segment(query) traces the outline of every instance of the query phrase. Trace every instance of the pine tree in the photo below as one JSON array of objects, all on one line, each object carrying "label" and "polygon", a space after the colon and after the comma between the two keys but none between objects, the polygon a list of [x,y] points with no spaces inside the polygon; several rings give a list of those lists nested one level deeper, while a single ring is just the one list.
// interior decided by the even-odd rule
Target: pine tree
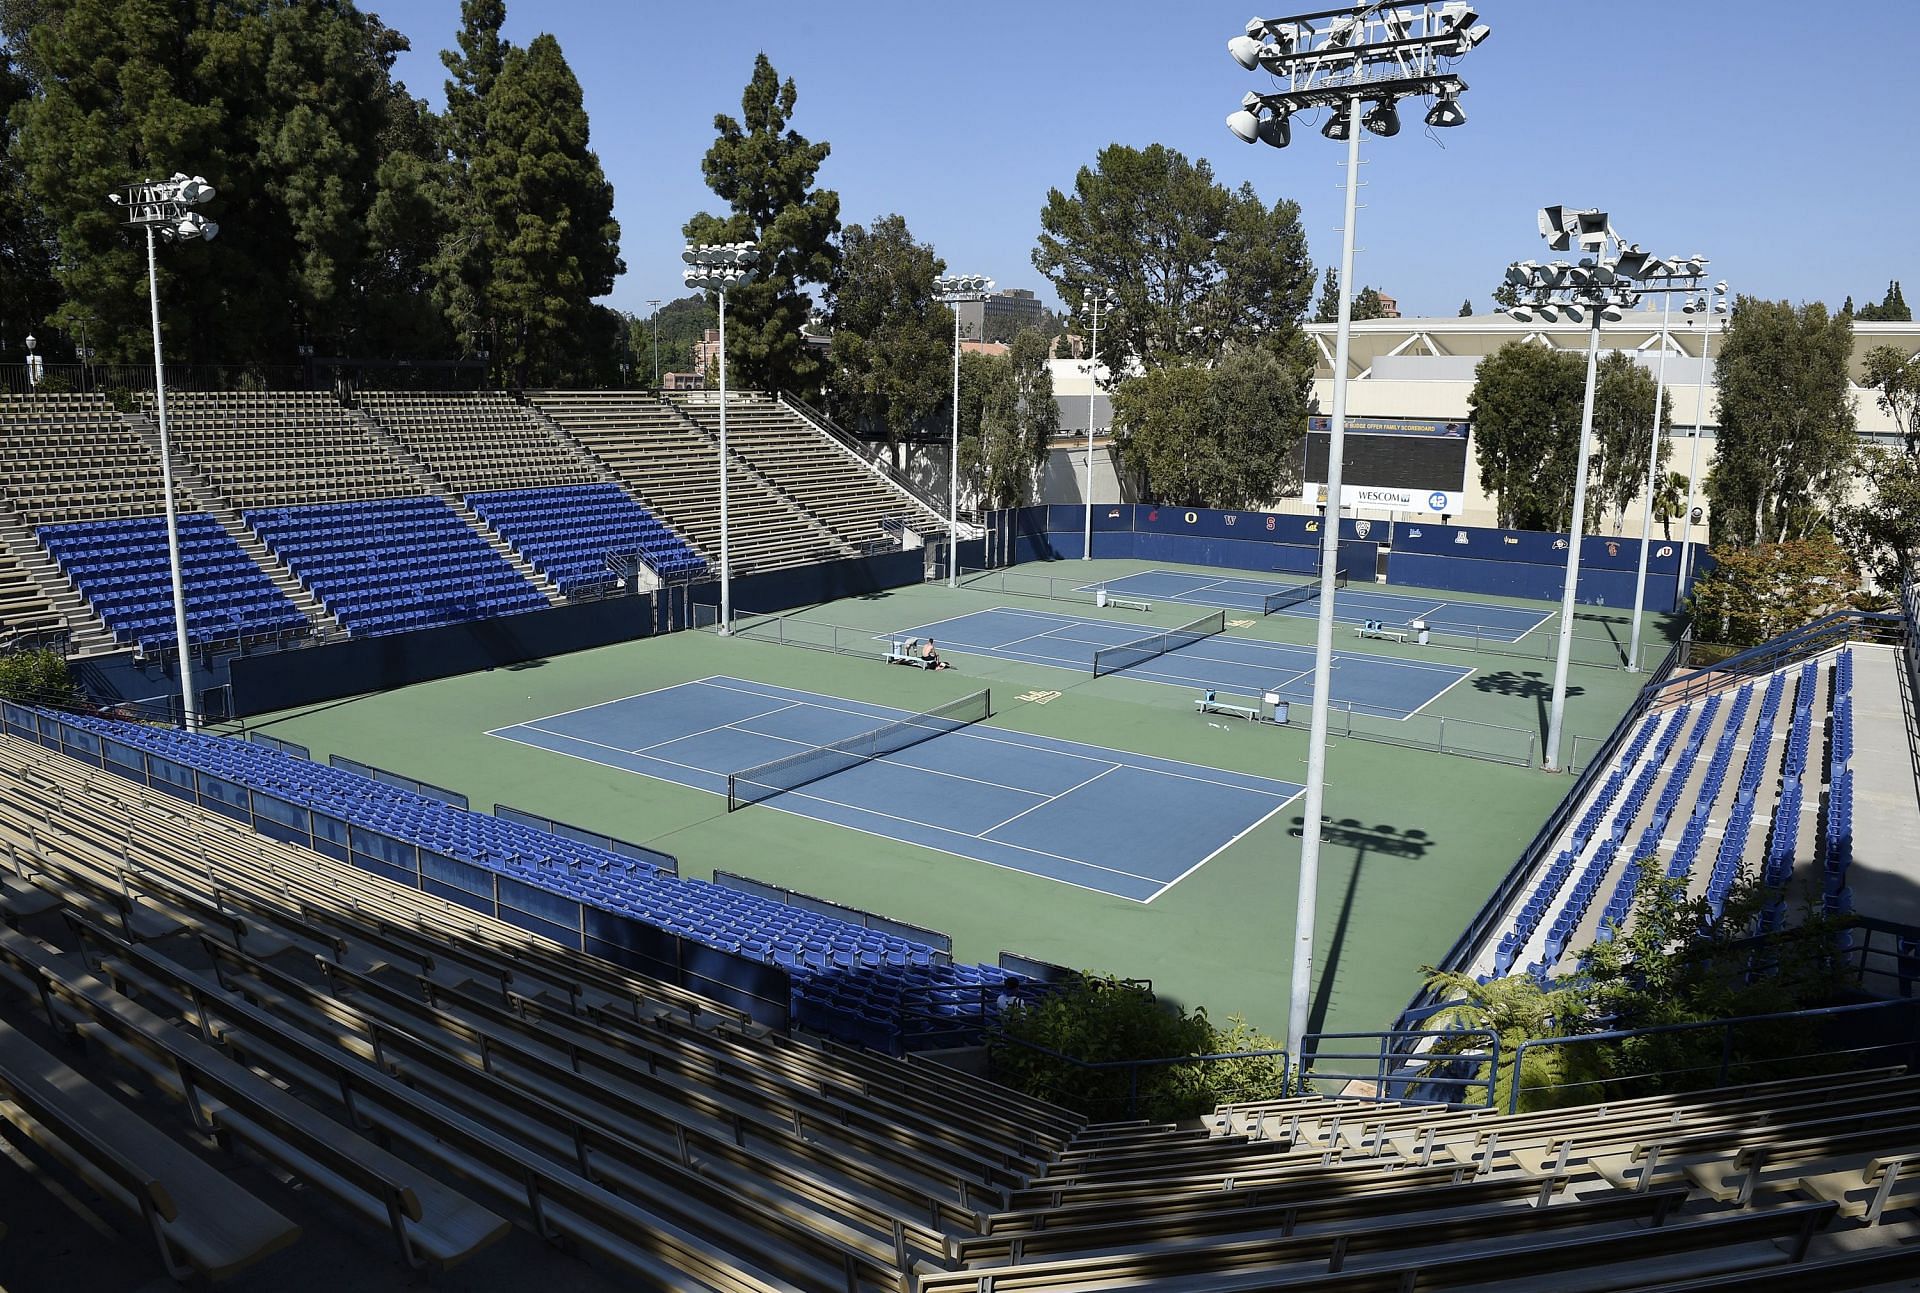
[{"label": "pine tree", "polygon": [[461,0],[462,27],[456,38],[457,50],[442,50],[440,59],[450,74],[444,86],[447,109],[439,120],[442,144],[451,162],[439,194],[447,236],[434,261],[435,298],[456,335],[470,347],[492,338],[493,326],[487,314],[486,298],[491,278],[492,220],[474,187],[473,166],[486,141],[487,100],[504,65],[510,45],[500,35],[505,16],[505,0]]},{"label": "pine tree", "polygon": [[1380,294],[1377,289],[1369,285],[1362,288],[1353,300],[1350,309],[1350,320],[1355,321],[1373,320],[1383,317],[1384,307]]},{"label": "pine tree", "polygon": [[949,403],[948,365],[953,332],[952,312],[933,299],[934,276],[945,267],[929,245],[915,242],[904,218],[896,214],[876,219],[869,228],[850,224],[842,234],[841,267],[826,307],[834,330],[829,354],[834,374],[831,410],[835,417],[867,434],[883,435],[900,453],[907,435]]},{"label": "pine tree", "polygon": [[810,309],[803,285],[829,285],[837,272],[839,257],[833,241],[840,229],[838,193],[815,187],[816,172],[829,154],[830,144],[813,143],[788,127],[798,98],[792,78],[782,82],[767,57],[760,53],[742,97],[741,119],[722,114],[715,116],[716,140],[702,160],[703,174],[710,189],[730,207],[726,216],[700,212],[684,223],[684,234],[692,243],[753,242],[760,252],[757,278],[728,292],[729,383],[739,389],[790,390],[806,398],[817,397],[827,365],[800,337]]},{"label": "pine tree", "polygon": [[[46,321],[58,300],[53,278],[53,263],[48,244],[50,235],[37,205],[28,200],[24,173],[11,152],[13,133],[9,124],[9,112],[29,99],[30,85],[26,77],[15,69],[9,51],[0,46],[0,355],[9,361],[18,357],[26,334],[46,331]],[[43,335],[41,353],[58,353]]]},{"label": "pine tree", "polygon": [[1328,323],[1337,321],[1339,304],[1339,291],[1337,271],[1329,266],[1324,274],[1314,316],[1315,322]]},{"label": "pine tree", "polygon": [[1499,310],[1507,310],[1519,305],[1521,300],[1519,288],[1511,282],[1503,278],[1499,285],[1492,291],[1491,298],[1493,305]]},{"label": "pine tree", "polygon": [[593,298],[607,294],[624,266],[618,254],[619,226],[612,216],[613,192],[593,151],[579,84],[554,37],[542,33],[524,49],[510,49],[486,98],[485,136],[471,166],[473,189],[489,219],[485,234],[492,273],[481,301],[498,332],[497,357],[517,385],[560,381],[602,369],[602,356],[587,333],[611,347],[618,329],[594,315]]},{"label": "pine tree", "polygon": [[1458,317],[1471,317],[1474,313],[1472,301],[1468,298],[1463,300],[1457,313]]}]

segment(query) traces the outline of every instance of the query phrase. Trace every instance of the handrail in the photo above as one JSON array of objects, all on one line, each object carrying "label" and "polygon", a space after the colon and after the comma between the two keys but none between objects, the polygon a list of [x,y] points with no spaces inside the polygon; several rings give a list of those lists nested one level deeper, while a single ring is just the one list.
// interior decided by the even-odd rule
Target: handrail
[{"label": "handrail", "polygon": [[1847,610],[1833,613],[1717,662],[1666,681],[1660,688],[1662,701],[1670,698],[1666,693],[1678,689],[1680,699],[1690,699],[1715,674],[1743,676],[1761,673],[1855,639],[1859,630],[1871,625],[1900,624],[1903,617],[1893,613]]},{"label": "handrail", "polygon": [[[1722,1048],[1716,1083],[1725,1086],[1732,1061],[1732,1029],[1737,1025],[1775,1023],[1866,1014],[1871,1012],[1920,1007],[1920,999],[1896,999],[1729,1018],[1659,1025],[1548,1038],[1533,1038],[1522,1041],[1514,1050],[1514,1080],[1510,1092],[1508,1113],[1517,1113],[1523,1085],[1521,1079],[1525,1052],[1531,1048],[1593,1044],[1647,1036],[1716,1029],[1722,1031]],[[1661,1075],[1659,1071],[1639,1074],[1617,1075],[1574,1083],[1553,1083],[1530,1089],[1549,1090],[1601,1082],[1616,1082]],[[1782,1059],[1811,1059],[1842,1052],[1810,1052]],[[1881,1047],[1913,1044],[1920,1032],[1916,1032],[1902,1042],[1879,1043]]]},{"label": "handrail", "polygon": [[1130,1119],[1136,1116],[1138,1105],[1140,1070],[1189,1064],[1204,1064],[1244,1059],[1279,1058],[1282,1087],[1290,1091],[1293,1079],[1291,1060],[1285,1048],[1275,1048],[1142,1059],[1124,1059],[1104,1061],[1090,1061],[1006,1033],[1004,1029],[994,1029],[993,1039],[1060,1060],[1084,1072],[1108,1072],[1124,1070],[1128,1076],[1128,1091],[1125,1117]]},{"label": "handrail", "polygon": [[839,443],[865,465],[885,477],[889,483],[911,497],[937,517],[946,517],[945,504],[897,471],[883,453],[876,457],[868,457],[867,445],[828,416],[789,391],[782,390],[777,393],[776,399]]}]

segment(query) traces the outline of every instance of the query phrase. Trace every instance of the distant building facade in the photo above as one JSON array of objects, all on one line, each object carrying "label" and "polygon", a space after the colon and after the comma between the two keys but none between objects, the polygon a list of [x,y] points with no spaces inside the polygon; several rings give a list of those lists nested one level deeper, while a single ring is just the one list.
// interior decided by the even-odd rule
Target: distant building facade
[{"label": "distant building facade", "polygon": [[1008,341],[1023,327],[1040,327],[1044,321],[1044,307],[1033,292],[1025,289],[1004,289],[982,300],[960,302],[957,307],[962,337],[979,340]]}]

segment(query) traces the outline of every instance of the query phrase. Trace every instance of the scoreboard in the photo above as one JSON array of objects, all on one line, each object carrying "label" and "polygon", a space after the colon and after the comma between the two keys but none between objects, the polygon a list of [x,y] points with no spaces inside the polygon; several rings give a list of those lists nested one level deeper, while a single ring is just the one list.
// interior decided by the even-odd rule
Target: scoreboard
[{"label": "scoreboard", "polygon": [[[1409,418],[1348,416],[1344,435],[1343,506],[1377,506],[1400,510],[1450,512],[1460,510],[1460,498],[1465,489],[1469,447],[1467,422]],[[1302,476],[1308,501],[1318,501],[1327,479],[1331,419],[1313,416],[1302,449]]]}]

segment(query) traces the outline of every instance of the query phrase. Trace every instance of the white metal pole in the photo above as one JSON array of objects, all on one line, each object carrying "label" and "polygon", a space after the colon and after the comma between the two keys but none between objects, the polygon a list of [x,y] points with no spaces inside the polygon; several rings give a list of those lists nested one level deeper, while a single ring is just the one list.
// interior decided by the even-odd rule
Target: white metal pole
[{"label": "white metal pole", "polygon": [[727,410],[727,360],[725,338],[726,290],[718,290],[719,306],[719,379],[720,401],[719,457],[720,477],[720,634],[730,633],[731,625],[729,518],[728,486],[729,482]]},{"label": "white metal pole", "polygon": [[1672,292],[1668,290],[1663,303],[1660,357],[1656,388],[1656,399],[1650,443],[1643,508],[1635,601],[1631,627],[1628,672],[1638,672],[1650,541],[1651,515],[1659,453],[1664,392],[1664,376],[1669,345],[1669,333]]},{"label": "white metal pole", "polygon": [[1710,363],[1711,342],[1718,302],[1712,292],[1708,294],[1703,312],[1703,332],[1701,370],[1697,386],[1696,412],[1688,478],[1688,489],[1683,526],[1683,542],[1676,584],[1676,604],[1687,588],[1691,565],[1691,536],[1694,496],[1698,475],[1699,448],[1704,426],[1704,402]]},{"label": "white metal pole", "polygon": [[193,677],[171,465],[170,432],[164,382],[160,315],[157,290],[157,264],[154,226],[146,225],[154,360],[155,391],[162,455],[164,507],[184,725],[188,731],[198,730],[200,717]]},{"label": "white metal pole", "polygon": [[1569,538],[1568,560],[1561,603],[1559,635],[1544,765],[1548,771],[1558,771],[1579,571],[1584,528],[1584,510],[1588,476],[1600,336],[1606,306],[1598,299],[1588,304],[1591,322],[1587,360],[1587,370]]},{"label": "white metal pole", "polygon": [[952,431],[950,463],[950,507],[948,547],[948,587],[957,587],[957,575],[959,530],[958,525],[958,461],[959,453],[961,322],[957,302],[953,303],[954,322]]},{"label": "white metal pole", "polygon": [[1090,293],[1092,300],[1092,335],[1089,365],[1089,389],[1087,451],[1084,473],[1084,515],[1083,560],[1090,560],[1093,513],[1093,483],[1095,406],[1097,397],[1097,370],[1098,338],[1102,297],[1098,294]]},{"label": "white metal pole", "polygon": [[1318,867],[1321,842],[1335,606],[1335,585],[1338,566],[1344,434],[1346,414],[1360,135],[1360,98],[1348,101],[1349,123],[1340,285],[1327,477],[1327,503],[1322,520],[1320,582],[1314,661],[1314,687],[1303,818],[1287,1041],[1288,1054],[1297,1069],[1305,1066],[1303,1041],[1308,1029],[1316,916]]}]

